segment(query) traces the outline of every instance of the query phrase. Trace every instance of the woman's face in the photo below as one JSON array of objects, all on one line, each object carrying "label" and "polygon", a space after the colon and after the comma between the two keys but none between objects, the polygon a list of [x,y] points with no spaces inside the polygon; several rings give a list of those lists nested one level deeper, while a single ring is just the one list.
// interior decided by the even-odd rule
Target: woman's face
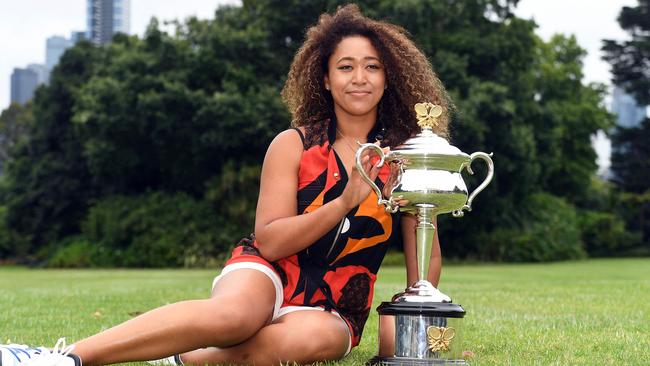
[{"label": "woman's face", "polygon": [[325,87],[330,91],[333,98],[335,113],[339,119],[345,115],[358,117],[370,114],[376,114],[377,106],[383,94],[385,87],[385,72],[377,51],[372,45],[368,38],[361,36],[351,36],[343,39],[336,47],[328,62],[328,71],[325,77]]}]

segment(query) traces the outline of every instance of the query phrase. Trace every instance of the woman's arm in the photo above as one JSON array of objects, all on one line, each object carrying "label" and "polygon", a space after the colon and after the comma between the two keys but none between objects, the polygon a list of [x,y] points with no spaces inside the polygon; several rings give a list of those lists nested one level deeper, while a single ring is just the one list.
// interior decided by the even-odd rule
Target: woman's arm
[{"label": "woman's arm", "polygon": [[[416,251],[416,234],[417,220],[414,215],[403,213],[401,219],[402,234],[407,273],[407,287],[412,286],[418,279],[418,271]],[[439,242],[437,226],[437,221],[434,217],[433,223],[436,228],[432,246],[429,270],[427,280],[437,287],[439,282],[441,271],[441,252]]]},{"label": "woman's arm", "polygon": [[[296,131],[288,130],[279,134],[270,145],[264,160],[261,176],[260,191],[256,212],[255,233],[260,252],[265,259],[272,261],[292,255],[307,247],[334,227],[354,207],[364,200],[370,192],[370,186],[361,180],[359,173],[354,168],[342,195],[313,211],[305,214],[297,215],[298,172],[303,148],[302,142]],[[378,169],[366,163],[367,171],[373,180],[378,175]]]}]

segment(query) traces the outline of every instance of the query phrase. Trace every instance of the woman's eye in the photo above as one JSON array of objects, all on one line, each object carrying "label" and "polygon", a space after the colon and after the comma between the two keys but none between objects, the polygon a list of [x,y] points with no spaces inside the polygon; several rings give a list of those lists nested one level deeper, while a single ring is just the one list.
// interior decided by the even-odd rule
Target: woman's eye
[{"label": "woman's eye", "polygon": [[337,68],[340,70],[352,70],[352,66],[350,65],[342,65]]},{"label": "woman's eye", "polygon": [[369,64],[367,67],[367,68],[377,70],[381,69],[381,66],[377,64]]}]

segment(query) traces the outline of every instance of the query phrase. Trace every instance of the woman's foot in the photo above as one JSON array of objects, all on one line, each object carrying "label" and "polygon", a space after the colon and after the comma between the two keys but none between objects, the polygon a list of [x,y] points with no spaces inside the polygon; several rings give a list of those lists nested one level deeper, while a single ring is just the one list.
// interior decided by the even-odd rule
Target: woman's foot
[{"label": "woman's foot", "polygon": [[44,347],[37,347],[37,348],[16,344],[0,345],[0,366],[83,366],[79,357],[71,353],[75,345],[66,346],[65,338],[60,338],[52,349]]}]

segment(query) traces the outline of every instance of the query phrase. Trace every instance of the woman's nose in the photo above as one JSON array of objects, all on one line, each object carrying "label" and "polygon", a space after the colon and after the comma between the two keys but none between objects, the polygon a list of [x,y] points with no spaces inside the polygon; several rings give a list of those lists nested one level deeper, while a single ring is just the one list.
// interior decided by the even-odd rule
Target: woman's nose
[{"label": "woman's nose", "polygon": [[365,70],[361,67],[357,67],[354,72],[352,81],[357,84],[361,84],[365,83],[366,79]]}]

